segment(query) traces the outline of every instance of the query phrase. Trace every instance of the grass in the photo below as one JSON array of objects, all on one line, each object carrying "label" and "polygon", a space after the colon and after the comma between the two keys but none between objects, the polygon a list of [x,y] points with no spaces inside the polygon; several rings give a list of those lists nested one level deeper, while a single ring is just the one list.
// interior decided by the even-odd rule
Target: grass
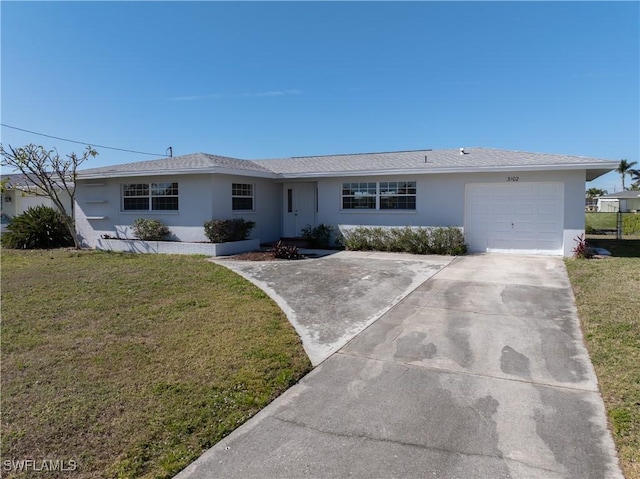
[{"label": "grass", "polygon": [[[263,292],[231,272],[200,257],[120,254],[63,250],[39,251],[2,250],[2,459],[75,460],[79,466],[73,478],[171,477],[306,374],[311,366],[299,339],[282,312]],[[47,477],[63,477],[49,472]]]},{"label": "grass", "polygon": [[640,274],[640,258],[612,258],[603,260],[566,260],[566,265],[573,288],[589,353],[598,377],[599,385],[605,404],[614,440],[616,444],[624,474],[627,479],[640,479]]},{"label": "grass", "polygon": [[587,229],[590,227],[596,230],[615,230],[617,227],[617,213],[586,212],[585,215],[585,226]]}]

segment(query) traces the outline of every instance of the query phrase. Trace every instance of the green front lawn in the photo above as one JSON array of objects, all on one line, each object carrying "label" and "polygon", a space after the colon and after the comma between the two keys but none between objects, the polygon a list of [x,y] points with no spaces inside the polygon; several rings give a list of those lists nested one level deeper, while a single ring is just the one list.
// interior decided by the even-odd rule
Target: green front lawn
[{"label": "green front lawn", "polygon": [[590,212],[586,212],[585,215],[585,229],[589,230],[591,227],[595,230],[615,230],[617,227],[617,213],[610,213]]},{"label": "green front lawn", "polygon": [[619,454],[626,479],[640,479],[640,473],[640,258],[610,258],[598,260],[566,260],[566,265],[575,295],[582,326],[590,356],[597,374],[600,388],[606,407],[612,432]]},{"label": "green front lawn", "polygon": [[135,255],[63,250],[47,251],[2,251],[2,403],[2,459],[72,459],[78,464],[73,478],[106,477],[171,477],[306,374],[311,366],[298,337],[280,309],[260,290],[228,270],[199,257],[152,255]]}]

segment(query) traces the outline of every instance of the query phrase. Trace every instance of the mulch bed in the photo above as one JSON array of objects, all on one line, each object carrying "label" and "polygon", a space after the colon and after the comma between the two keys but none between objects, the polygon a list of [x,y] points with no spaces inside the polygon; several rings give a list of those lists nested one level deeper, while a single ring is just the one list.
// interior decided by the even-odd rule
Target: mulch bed
[{"label": "mulch bed", "polygon": [[253,251],[231,256],[224,258],[227,259],[235,260],[252,261],[274,261],[279,260],[275,256],[273,251]]}]

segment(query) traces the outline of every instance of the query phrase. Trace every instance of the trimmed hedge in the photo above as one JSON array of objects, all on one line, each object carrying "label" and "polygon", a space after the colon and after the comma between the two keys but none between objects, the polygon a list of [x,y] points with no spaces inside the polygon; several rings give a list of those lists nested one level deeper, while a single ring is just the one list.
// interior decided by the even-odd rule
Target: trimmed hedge
[{"label": "trimmed hedge", "polygon": [[251,231],[255,226],[255,222],[251,221],[247,221],[241,218],[235,218],[237,219],[219,220],[212,220],[208,221],[204,224],[205,234],[208,239],[213,243],[221,243],[246,240],[249,236]]},{"label": "trimmed hedge", "polygon": [[631,235],[640,233],[640,214],[634,213],[628,214],[623,214],[623,234],[627,235]]},{"label": "trimmed hedge", "polygon": [[466,253],[467,248],[464,242],[464,235],[460,229],[452,227],[422,228],[413,228],[409,227],[397,228],[367,227],[358,227],[343,232],[341,241],[347,250],[369,250],[378,251],[401,252],[416,254],[435,254],[458,255]]},{"label": "trimmed hedge", "polygon": [[139,218],[134,221],[133,228],[134,235],[140,240],[149,241],[161,241],[165,237],[170,234],[170,230],[165,224],[158,220],[142,218]]}]

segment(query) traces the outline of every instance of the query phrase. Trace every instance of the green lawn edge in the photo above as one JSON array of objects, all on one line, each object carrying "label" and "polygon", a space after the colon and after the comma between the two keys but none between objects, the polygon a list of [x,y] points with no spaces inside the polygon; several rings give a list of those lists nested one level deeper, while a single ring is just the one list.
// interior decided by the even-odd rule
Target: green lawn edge
[{"label": "green lawn edge", "polygon": [[615,258],[595,260],[566,259],[565,263],[574,294],[586,345],[598,379],[599,386],[605,405],[611,430],[626,479],[640,479],[640,258]]},{"label": "green lawn edge", "polygon": [[[2,336],[2,434],[1,459],[63,459],[77,462],[74,478],[172,477],[305,375],[312,368],[300,340],[284,314],[264,292],[226,268],[207,261],[204,257],[130,254],[67,250],[21,251],[2,250]],[[65,477],[54,472],[49,477]],[[14,477],[7,471],[2,477]]]}]

